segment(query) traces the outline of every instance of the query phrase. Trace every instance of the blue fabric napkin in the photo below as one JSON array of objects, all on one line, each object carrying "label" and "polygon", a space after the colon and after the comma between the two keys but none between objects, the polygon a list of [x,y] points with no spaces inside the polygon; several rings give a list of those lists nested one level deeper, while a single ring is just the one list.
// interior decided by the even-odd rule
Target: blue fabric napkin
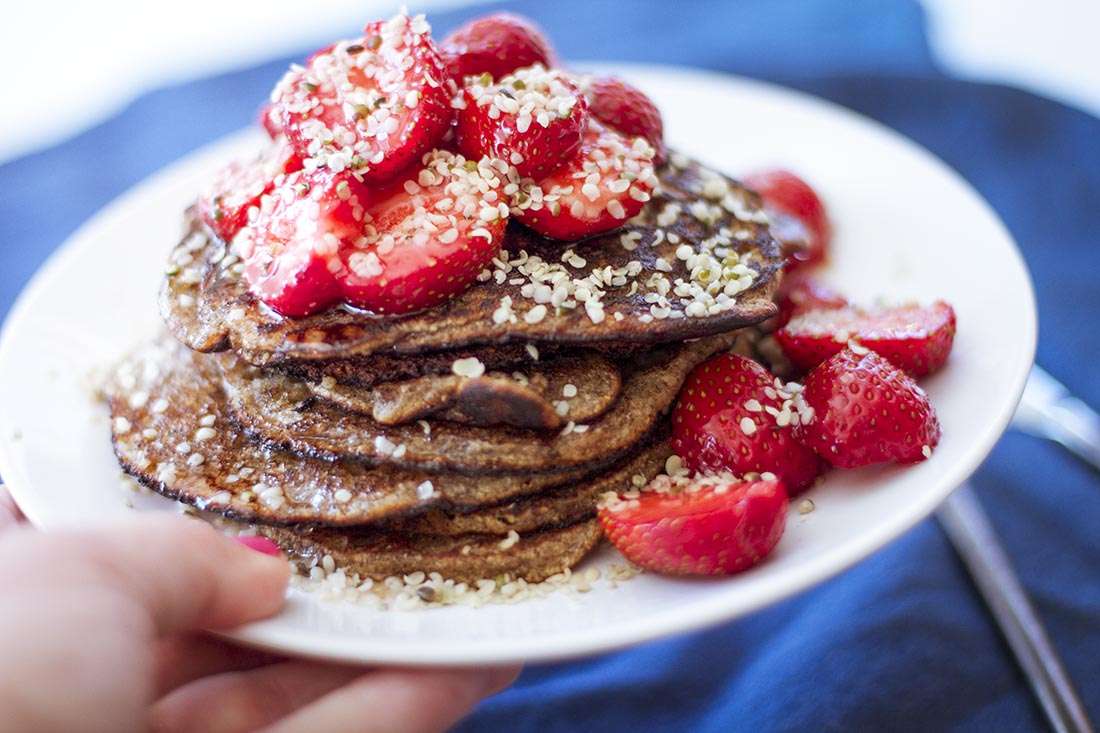
[{"label": "blue fabric napkin", "polygon": [[[984,608],[937,526],[929,520],[853,570],[794,599],[718,628],[588,660],[528,669],[514,688],[485,703],[460,730],[548,730],[1042,730],[1043,720]],[[1042,325],[1038,360],[1087,402],[1100,406],[1100,381],[1094,378],[1100,335],[1100,238],[1100,119],[1012,88],[951,80],[937,70],[926,43],[924,18],[916,3],[899,1],[757,0],[681,3],[556,1],[503,4],[539,20],[565,58],[600,58],[692,65],[774,80],[835,100],[908,134],[959,170],[994,205],[1019,242],[1035,278]],[[89,215],[142,178],[195,147],[251,122],[258,104],[287,64],[284,60],[143,95],[114,118],[58,146],[0,166],[0,314],[6,313],[18,291],[43,259]],[[1048,444],[1010,432],[973,480],[1089,707],[1100,717],[1100,548],[1100,479]],[[437,13],[430,18],[440,33],[487,9],[479,7]]]}]

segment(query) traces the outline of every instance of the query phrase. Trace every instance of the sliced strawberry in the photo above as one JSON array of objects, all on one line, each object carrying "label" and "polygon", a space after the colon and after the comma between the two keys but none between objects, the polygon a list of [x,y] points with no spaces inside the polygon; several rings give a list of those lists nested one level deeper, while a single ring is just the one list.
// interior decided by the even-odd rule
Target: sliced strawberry
[{"label": "sliced strawberry", "polygon": [[799,438],[834,466],[850,468],[884,462],[908,463],[921,461],[930,456],[941,435],[940,424],[927,397],[914,380],[875,352],[857,347],[844,349],[814,369],[805,380],[803,398],[813,411],[813,418],[797,427]]},{"label": "sliced strawberry", "polygon": [[776,337],[790,361],[802,370],[808,370],[842,350],[849,341],[855,341],[885,357],[895,365],[915,377],[924,376],[942,367],[951,350],[956,330],[956,318],[953,308],[945,302],[938,301],[929,306],[910,305],[868,310],[854,307],[826,310],[814,310],[797,315],[783,328],[776,333]]},{"label": "sliced strawberry", "polygon": [[[777,169],[753,173],[744,178],[746,185],[758,192],[764,200],[765,208],[773,220],[773,233],[780,242],[784,243],[788,271],[798,267],[818,263],[826,258],[831,236],[831,227],[822,200],[808,183],[790,171]],[[798,222],[806,229],[804,233],[798,226]],[[798,221],[791,222],[790,217]]]},{"label": "sliced strawberry", "polygon": [[248,162],[233,162],[219,173],[206,193],[199,197],[198,212],[205,223],[224,241],[229,242],[247,222],[249,210],[259,205],[261,196],[273,189],[280,175],[298,170],[301,166],[301,162],[283,138],[277,138],[257,158]]},{"label": "sliced strawberry", "polygon": [[506,13],[498,13],[473,20],[448,35],[440,45],[449,68],[456,81],[461,82],[466,77],[486,73],[495,78],[500,78],[519,68],[540,64],[547,67],[553,66],[554,54],[550,45],[540,30],[529,19]]},{"label": "sliced strawberry", "polygon": [[339,300],[342,291],[332,272],[340,267],[339,253],[343,242],[359,236],[367,195],[365,188],[349,173],[311,172],[300,171],[287,176],[268,194],[263,197],[257,214],[234,242],[234,252],[244,260],[244,276],[254,294],[266,304],[284,316],[301,317],[323,310]]},{"label": "sliced strawberry", "polygon": [[785,528],[788,498],[782,482],[775,481],[742,481],[727,476],[692,481],[680,490],[633,492],[603,501],[597,515],[608,539],[632,562],[651,571],[672,575],[725,575],[740,572],[760,562],[775,548]]},{"label": "sliced strawberry", "polygon": [[470,159],[478,159],[485,155],[501,159],[515,166],[520,176],[526,178],[541,178],[558,168],[578,152],[588,120],[587,104],[578,87],[566,74],[536,65],[518,70],[495,83],[486,75],[470,84],[463,90],[464,108],[458,112],[456,131],[459,148]]},{"label": "sliced strawberry", "polygon": [[666,156],[663,135],[663,122],[659,111],[654,103],[640,90],[615,77],[600,77],[590,81],[584,86],[592,116],[629,138],[639,136],[647,139],[656,152],[655,163],[660,166]]},{"label": "sliced strawberry", "polygon": [[343,266],[337,276],[343,281],[343,294],[348,303],[381,314],[407,313],[436,305],[467,288],[500,250],[509,211],[501,190],[506,183],[507,164],[484,158],[478,163],[439,149],[426,156],[422,170],[385,190],[371,192],[375,202],[367,209],[365,234],[341,254]]},{"label": "sliced strawberry", "polygon": [[777,318],[777,328],[787,324],[793,316],[812,310],[829,310],[848,306],[847,298],[831,287],[808,274],[799,271],[786,275],[781,282],[776,300],[779,311]]},{"label": "sliced strawberry", "polygon": [[326,168],[334,172],[353,170],[361,179],[376,185],[393,179],[440,140],[452,120],[451,99],[454,88],[430,35],[430,28],[422,16],[399,15],[388,21],[368,24],[362,38],[340,42],[312,56],[305,67],[293,67],[279,83],[271,96],[287,135],[308,168]]},{"label": "sliced strawberry", "polygon": [[281,117],[279,111],[270,103],[266,103],[260,110],[258,114],[258,120],[261,126],[272,140],[277,139],[284,134]]},{"label": "sliced strawberry", "polygon": [[769,472],[779,477],[793,495],[807,489],[822,471],[823,466],[816,454],[795,439],[792,427],[810,416],[800,396],[801,386],[794,384],[784,385],[759,364],[740,355],[725,353],[711,358],[694,369],[685,382],[672,413],[673,434],[672,447],[690,469],[700,472],[726,470],[736,473]]},{"label": "sliced strawberry", "polygon": [[572,159],[551,174],[535,182],[525,181],[513,200],[513,212],[522,223],[545,236],[561,240],[576,240],[618,228],[641,211],[657,184],[653,163],[654,149],[644,138],[638,137],[631,140],[590,119],[580,149]]}]

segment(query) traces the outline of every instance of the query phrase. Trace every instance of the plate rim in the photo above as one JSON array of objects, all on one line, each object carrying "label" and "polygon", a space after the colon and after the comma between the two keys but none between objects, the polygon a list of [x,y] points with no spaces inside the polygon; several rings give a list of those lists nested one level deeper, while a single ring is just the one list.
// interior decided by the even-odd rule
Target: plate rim
[{"label": "plate rim", "polygon": [[[586,61],[581,65],[620,71],[629,77],[676,76],[711,86],[734,85],[767,95],[793,97],[804,104],[814,105],[871,130],[924,159],[967,192],[999,230],[1009,247],[1013,265],[1022,275],[1026,287],[1020,295],[1028,319],[1017,325],[1025,354],[1011,380],[1013,386],[995,417],[983,425],[961,460],[946,471],[942,482],[951,487],[942,493],[930,493],[911,503],[907,510],[874,525],[855,540],[822,553],[815,561],[792,572],[784,583],[747,602],[737,602],[736,593],[719,593],[683,606],[642,617],[625,618],[621,624],[591,632],[575,627],[566,634],[539,637],[540,641],[526,645],[512,638],[493,642],[460,640],[427,653],[420,647],[403,647],[399,641],[351,634],[335,643],[332,637],[301,628],[281,629],[264,621],[215,634],[251,646],[301,657],[351,662],[433,666],[550,662],[599,654],[674,635],[680,635],[728,621],[775,604],[825,582],[877,552],[924,519],[980,466],[1008,425],[1021,395],[1036,352],[1038,324],[1037,304],[1031,274],[1015,240],[995,210],[965,178],[943,160],[902,133],[832,101],[777,84],[726,73],[673,65]],[[81,241],[116,217],[123,216],[134,200],[198,159],[235,145],[255,132],[248,127],[201,146],[146,177],[97,211],[59,245],[26,283],[0,327],[0,363],[9,357],[11,334],[35,294]],[[34,504],[32,487],[18,473],[12,451],[7,436],[0,436],[0,471],[11,494],[31,524],[42,529],[51,525]],[[506,646],[521,647],[518,654]]]}]

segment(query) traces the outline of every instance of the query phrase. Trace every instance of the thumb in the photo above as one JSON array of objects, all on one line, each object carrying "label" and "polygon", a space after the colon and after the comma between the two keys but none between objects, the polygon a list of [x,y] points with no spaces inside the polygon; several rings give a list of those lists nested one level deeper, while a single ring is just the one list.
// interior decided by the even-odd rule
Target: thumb
[{"label": "thumb", "polygon": [[248,548],[223,535],[204,522],[176,517],[146,515],[140,519],[99,531],[84,533],[85,560],[91,564],[89,571],[146,610],[160,635],[189,630],[227,628],[271,615],[283,606],[290,567],[284,558],[269,556]]}]

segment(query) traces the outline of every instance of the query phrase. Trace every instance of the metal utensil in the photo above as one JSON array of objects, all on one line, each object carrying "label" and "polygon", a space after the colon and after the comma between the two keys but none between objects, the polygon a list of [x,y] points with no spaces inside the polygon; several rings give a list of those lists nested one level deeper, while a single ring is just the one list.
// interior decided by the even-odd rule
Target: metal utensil
[{"label": "metal utensil", "polygon": [[1053,441],[1061,445],[1081,460],[1100,472],[1100,416],[1089,406],[1072,395],[1067,388],[1038,366],[1034,366],[1029,377],[1020,404],[1012,421],[1012,427],[1025,433]]},{"label": "metal utensil", "polygon": [[1037,614],[1028,599],[1002,546],[977,498],[969,487],[964,485],[954,492],[937,512],[939,521],[989,608],[1040,704],[1053,730],[1068,733],[1090,733],[1093,729],[1086,711]]}]

